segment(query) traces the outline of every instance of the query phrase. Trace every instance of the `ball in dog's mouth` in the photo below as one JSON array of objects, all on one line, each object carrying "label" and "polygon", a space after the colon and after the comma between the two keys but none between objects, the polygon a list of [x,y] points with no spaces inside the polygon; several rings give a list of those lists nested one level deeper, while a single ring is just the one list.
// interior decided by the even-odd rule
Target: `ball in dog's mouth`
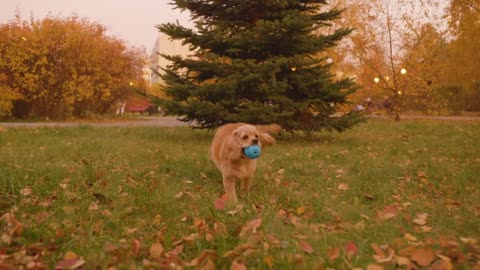
[{"label": "ball in dog's mouth", "polygon": [[251,145],[251,146],[243,148],[243,154],[250,159],[255,159],[259,157],[261,153],[261,149],[260,146],[256,145]]}]

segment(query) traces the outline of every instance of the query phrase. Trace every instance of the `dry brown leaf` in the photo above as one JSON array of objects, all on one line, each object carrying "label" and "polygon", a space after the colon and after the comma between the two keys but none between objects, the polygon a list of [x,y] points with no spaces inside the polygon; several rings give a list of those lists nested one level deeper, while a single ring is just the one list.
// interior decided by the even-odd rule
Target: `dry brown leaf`
[{"label": "dry brown leaf", "polygon": [[437,260],[429,267],[429,270],[452,270],[453,268],[453,267],[450,261],[446,261],[441,259]]},{"label": "dry brown leaf", "polygon": [[233,270],[246,270],[247,268],[243,263],[235,261],[233,261],[230,269]]},{"label": "dry brown leaf", "polygon": [[262,223],[262,220],[260,219],[256,219],[246,223],[242,228],[239,234],[240,237],[243,237],[247,235],[251,232],[251,233],[255,233]]},{"label": "dry brown leaf", "polygon": [[138,239],[134,239],[132,242],[132,251],[134,256],[138,256],[140,252],[141,246],[141,244],[139,240]]},{"label": "dry brown leaf", "polygon": [[164,248],[162,244],[160,243],[153,243],[149,250],[149,254],[152,259],[159,259],[162,255],[164,251]]},{"label": "dry brown leaf", "polygon": [[300,206],[302,207],[298,207],[296,210],[297,215],[301,215],[304,214],[306,209],[304,208],[306,207]]},{"label": "dry brown leaf", "polygon": [[407,266],[411,264],[411,262],[409,258],[400,256],[396,256],[395,259],[395,263],[400,266]]},{"label": "dry brown leaf", "polygon": [[367,270],[383,270],[384,268],[383,266],[375,264],[371,264],[367,266]]},{"label": "dry brown leaf", "polygon": [[381,220],[387,220],[396,217],[396,215],[398,211],[399,210],[397,205],[393,204],[395,205],[391,205],[385,206],[383,210],[381,211],[377,211],[377,217]]},{"label": "dry brown leaf", "polygon": [[203,250],[201,254],[196,258],[190,262],[186,264],[186,266],[191,267],[193,267],[201,265],[208,259],[212,258],[215,259],[216,257],[217,256],[215,251],[213,250]]},{"label": "dry brown leaf", "polygon": [[226,206],[227,200],[228,199],[226,194],[223,195],[219,198],[215,200],[214,205],[216,209],[220,210],[224,210]]},{"label": "dry brown leaf", "polygon": [[78,254],[77,256],[74,252],[70,251],[67,251],[64,256],[63,259],[64,260],[74,260],[79,259]]},{"label": "dry brown leaf", "polygon": [[307,253],[310,254],[314,252],[314,250],[311,245],[307,242],[303,240],[299,240],[299,242],[298,243],[302,250]]},{"label": "dry brown leaf", "polygon": [[428,178],[426,174],[427,173],[423,171],[419,171],[417,174],[419,177],[424,178]]},{"label": "dry brown leaf", "polygon": [[431,264],[435,258],[435,255],[431,248],[427,247],[421,247],[423,248],[419,248],[415,249],[411,255],[410,259],[418,264],[418,265],[423,266],[427,266]]},{"label": "dry brown leaf", "polygon": [[472,246],[477,244],[478,242],[478,240],[473,238],[460,237],[460,240],[465,244],[471,245]]},{"label": "dry brown leaf", "polygon": [[20,194],[23,196],[29,196],[32,192],[32,188],[28,187],[24,187],[26,188],[22,188],[20,191]]},{"label": "dry brown leaf", "polygon": [[383,250],[375,243],[372,243],[371,246],[374,250],[376,255],[374,255],[374,259],[376,260],[385,258],[385,254]]},{"label": "dry brown leaf", "polygon": [[327,256],[330,262],[332,262],[336,260],[340,255],[340,247],[332,247],[334,248],[329,248],[327,251]]},{"label": "dry brown leaf", "polygon": [[62,260],[58,262],[57,263],[55,269],[76,269],[80,267],[85,264],[85,261],[82,259],[71,259],[67,260]]},{"label": "dry brown leaf", "polygon": [[407,233],[404,235],[404,239],[405,239],[411,242],[416,242],[418,239],[414,236],[409,233]]},{"label": "dry brown leaf", "polygon": [[337,188],[339,189],[337,190],[345,191],[349,190],[349,185],[346,183],[340,183]]},{"label": "dry brown leaf", "polygon": [[240,204],[236,205],[235,209],[228,211],[227,210],[227,214],[232,215],[232,216],[236,214],[238,212],[243,209],[244,205],[243,207],[243,204]]}]

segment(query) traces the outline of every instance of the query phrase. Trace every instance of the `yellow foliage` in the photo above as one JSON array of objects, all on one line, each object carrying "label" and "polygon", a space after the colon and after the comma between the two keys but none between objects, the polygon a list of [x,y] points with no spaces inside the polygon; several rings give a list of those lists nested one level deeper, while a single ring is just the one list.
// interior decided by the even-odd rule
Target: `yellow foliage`
[{"label": "yellow foliage", "polygon": [[[75,17],[62,18],[54,17],[48,17],[42,20],[21,21],[20,17],[6,24],[0,25],[0,75],[0,86],[2,90],[0,94],[0,112],[13,112],[19,116],[31,115],[52,117],[79,116],[89,113],[102,114],[117,100],[123,98],[133,91],[129,83],[133,81],[140,84],[144,62],[144,52],[138,49],[129,47],[123,41],[111,36],[107,36],[105,27],[97,23]],[[22,97],[21,104],[17,102]],[[19,109],[22,103],[23,110]]]}]

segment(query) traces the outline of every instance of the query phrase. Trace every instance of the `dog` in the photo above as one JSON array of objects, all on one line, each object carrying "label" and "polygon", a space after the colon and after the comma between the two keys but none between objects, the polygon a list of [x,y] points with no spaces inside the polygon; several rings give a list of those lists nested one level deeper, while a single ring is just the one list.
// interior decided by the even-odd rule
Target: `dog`
[{"label": "dog", "polygon": [[242,123],[230,123],[219,128],[216,132],[211,145],[211,157],[217,168],[222,174],[224,187],[227,200],[235,203],[238,202],[235,185],[237,180],[240,180],[240,185],[241,191],[245,193],[250,190],[257,166],[257,159],[250,159],[244,154],[243,149],[252,145],[267,146],[275,144],[276,140],[267,132],[274,133],[279,133],[282,129],[278,124],[262,125],[253,125]]}]

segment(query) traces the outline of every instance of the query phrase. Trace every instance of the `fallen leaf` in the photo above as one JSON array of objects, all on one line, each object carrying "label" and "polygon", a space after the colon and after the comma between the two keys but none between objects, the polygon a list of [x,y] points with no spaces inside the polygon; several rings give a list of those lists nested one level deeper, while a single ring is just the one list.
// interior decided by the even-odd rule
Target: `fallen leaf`
[{"label": "fallen leaf", "polygon": [[381,211],[377,211],[377,217],[382,220],[387,220],[393,218],[394,216],[395,218],[398,211],[399,210],[397,205],[394,204],[394,205],[385,206],[383,210]]},{"label": "fallen leaf", "polygon": [[224,210],[226,206],[227,198],[228,198],[226,194],[223,195],[219,198],[215,200],[214,205],[216,209],[220,210]]},{"label": "fallen leaf", "polygon": [[245,270],[247,269],[245,265],[242,263],[235,261],[233,261],[230,269],[233,270]]},{"label": "fallen leaf", "polygon": [[268,255],[269,256],[265,256],[263,259],[263,262],[270,268],[268,269],[273,269],[273,263],[274,265],[273,261],[274,259],[273,257]]},{"label": "fallen leaf", "polygon": [[139,240],[138,239],[134,239],[132,243],[132,248],[133,254],[134,256],[138,256],[140,252],[141,246],[141,244]]},{"label": "fallen leaf", "polygon": [[314,252],[314,250],[310,244],[303,240],[300,240],[298,243],[302,250],[307,253],[310,254]]},{"label": "fallen leaf", "polygon": [[63,258],[65,260],[74,260],[79,259],[78,254],[77,256],[74,252],[70,251],[67,251]]},{"label": "fallen leaf", "polygon": [[251,231],[251,233],[255,233],[262,223],[262,220],[260,219],[256,219],[246,223],[242,228],[239,234],[240,238],[241,237],[247,236]]},{"label": "fallen leaf", "polygon": [[416,216],[416,218],[412,221],[416,224],[421,226],[426,225],[427,221],[426,220],[428,216],[428,214],[426,213],[417,213]]},{"label": "fallen leaf", "polygon": [[431,248],[427,247],[423,247],[421,248],[415,249],[411,255],[410,259],[415,262],[419,265],[422,266],[426,266],[430,265],[435,258],[435,256]]},{"label": "fallen leaf", "polygon": [[347,243],[345,247],[345,250],[348,255],[356,255],[358,252],[358,248],[354,242],[351,241]]},{"label": "fallen leaf", "polygon": [[[186,266],[191,267],[202,265],[203,263],[211,258],[215,259],[217,255],[215,251],[213,250],[203,250],[201,254],[196,258],[191,261],[191,262],[186,264]],[[202,269],[204,269],[203,267]]]},{"label": "fallen leaf", "polygon": [[236,205],[235,209],[228,211],[227,214],[232,215],[232,216],[236,214],[238,212],[243,209],[244,205],[243,207],[243,204],[239,204],[237,205]]},{"label": "fallen leaf", "polygon": [[297,215],[301,215],[304,214],[305,211],[305,207],[301,206],[302,207],[298,207],[296,210]]},{"label": "fallen leaf", "polygon": [[478,242],[478,240],[473,238],[460,237],[460,240],[465,244],[467,244],[473,246],[477,244]]},{"label": "fallen leaf", "polygon": [[404,239],[405,239],[411,242],[416,242],[417,240],[418,239],[409,233],[407,233],[404,235]]},{"label": "fallen leaf", "polygon": [[27,196],[31,194],[32,192],[32,188],[28,187],[24,187],[26,188],[23,188],[20,190],[20,194],[23,196]]},{"label": "fallen leaf", "polygon": [[336,260],[340,255],[340,247],[332,247],[334,248],[329,248],[327,251],[327,256],[330,262],[332,262]]},{"label": "fallen leaf", "polygon": [[375,264],[371,264],[367,266],[367,270],[383,270],[384,268],[383,266]]},{"label": "fallen leaf", "polygon": [[446,261],[441,259],[437,260],[429,267],[429,270],[452,270],[453,268],[453,267],[450,261]]},{"label": "fallen leaf", "polygon": [[76,269],[80,267],[85,264],[85,261],[82,259],[71,259],[67,260],[62,260],[58,262],[57,263],[55,269]]},{"label": "fallen leaf", "polygon": [[378,261],[379,260],[385,258],[385,254],[383,250],[375,243],[372,243],[371,246],[374,250],[376,255],[374,255],[374,259]]},{"label": "fallen leaf", "polygon": [[425,172],[423,171],[419,171],[417,174],[419,177],[424,178],[428,178]]},{"label": "fallen leaf", "polygon": [[409,258],[400,256],[396,256],[395,259],[395,263],[400,266],[407,266],[411,264],[411,262]]},{"label": "fallen leaf", "polygon": [[153,243],[149,250],[149,254],[152,259],[158,259],[162,256],[164,249],[164,248],[161,243]]},{"label": "fallen leaf", "polygon": [[338,185],[338,189],[342,191],[346,191],[349,190],[349,185],[346,183],[341,183]]},{"label": "fallen leaf", "polygon": [[174,198],[179,199],[182,197],[183,197],[184,193],[182,192],[177,193],[174,197]]}]

